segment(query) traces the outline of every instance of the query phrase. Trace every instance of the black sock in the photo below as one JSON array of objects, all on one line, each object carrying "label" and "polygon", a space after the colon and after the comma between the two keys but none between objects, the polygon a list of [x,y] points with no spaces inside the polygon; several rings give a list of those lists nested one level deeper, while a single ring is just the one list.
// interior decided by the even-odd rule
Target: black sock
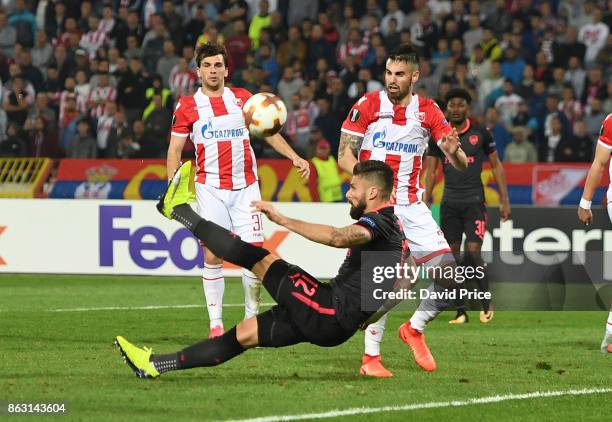
[{"label": "black sock", "polygon": [[171,353],[173,354],[159,355],[152,355],[150,359],[154,366],[156,370],[160,373],[162,373],[179,369],[179,353]]},{"label": "black sock", "polygon": [[234,327],[221,336],[206,340],[188,347],[178,353],[178,369],[187,369],[197,367],[206,367],[219,365],[241,354],[245,350],[238,341],[236,335],[236,327]]},{"label": "black sock", "polygon": [[172,212],[172,217],[186,227],[199,239],[203,241],[205,246],[213,252],[216,256],[241,267],[251,270],[256,263],[260,261],[266,256],[270,254],[268,250],[248,243],[243,241],[237,236],[216,224],[201,218],[188,204],[183,204],[174,208]]}]

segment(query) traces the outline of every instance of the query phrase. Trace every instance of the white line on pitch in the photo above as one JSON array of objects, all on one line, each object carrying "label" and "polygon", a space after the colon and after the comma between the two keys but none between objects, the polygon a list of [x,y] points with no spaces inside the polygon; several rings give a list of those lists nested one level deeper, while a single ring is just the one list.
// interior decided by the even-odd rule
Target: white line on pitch
[{"label": "white line on pitch", "polygon": [[[44,311],[51,312],[85,312],[98,311],[137,310],[148,310],[171,309],[205,308],[205,304],[190,304],[186,305],[154,305],[142,306],[120,307],[101,307],[79,308],[51,309]],[[223,304],[223,307],[243,307],[244,303],[237,304],[235,303]],[[275,303],[261,303],[260,306],[271,306]]]},{"label": "white line on pitch", "polygon": [[612,388],[593,388],[589,389],[536,392],[521,394],[516,394],[500,395],[469,399],[460,401],[435,402],[431,402],[379,407],[364,407],[343,409],[338,409],[326,412],[294,415],[281,415],[247,419],[234,420],[229,422],[265,422],[288,421],[311,419],[319,419],[366,414],[401,411],[468,406],[473,405],[495,403],[514,400],[524,400],[542,398],[566,396],[575,396],[595,394],[612,393]]}]

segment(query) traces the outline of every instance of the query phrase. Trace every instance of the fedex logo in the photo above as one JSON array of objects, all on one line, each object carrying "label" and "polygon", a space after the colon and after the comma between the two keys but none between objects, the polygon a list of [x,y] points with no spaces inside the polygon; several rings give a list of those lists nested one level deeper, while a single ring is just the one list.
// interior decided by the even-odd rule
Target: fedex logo
[{"label": "fedex logo", "polygon": [[[197,241],[187,229],[183,228],[178,230],[168,238],[165,233],[156,227],[144,226],[132,231],[128,228],[119,228],[116,223],[120,220],[131,218],[132,211],[131,206],[100,206],[99,217],[100,267],[114,267],[114,249],[116,244],[120,242],[127,242],[130,257],[135,264],[144,269],[156,269],[162,266],[170,259],[175,266],[183,270],[189,270],[196,267],[203,268],[203,250],[198,246],[196,257],[186,259],[180,251],[184,241],[197,243]],[[159,251],[156,255],[148,258],[143,255],[144,251]]]}]

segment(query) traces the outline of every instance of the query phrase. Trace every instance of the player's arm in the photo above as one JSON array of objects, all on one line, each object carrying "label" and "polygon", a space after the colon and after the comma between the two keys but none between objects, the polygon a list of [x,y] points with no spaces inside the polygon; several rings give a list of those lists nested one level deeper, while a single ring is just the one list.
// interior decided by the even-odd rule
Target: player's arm
[{"label": "player's arm", "polygon": [[454,127],[449,134],[443,136],[437,143],[437,144],[440,149],[448,159],[451,165],[458,170],[463,171],[467,168],[468,164],[467,157],[464,152],[460,147],[458,134],[456,129]]},{"label": "player's arm", "polygon": [[438,165],[439,161],[438,157],[428,155],[426,159],[426,167],[424,184],[425,186],[425,192],[423,200],[428,207],[431,202],[432,198],[433,190],[435,183]]},{"label": "player's arm", "polygon": [[338,164],[340,168],[352,175],[354,166],[358,161],[357,157],[364,137],[342,131],[341,133],[338,152]]},{"label": "player's arm", "polygon": [[587,176],[583,193],[578,210],[578,217],[583,224],[588,225],[592,222],[592,213],[590,208],[592,199],[604,173],[607,168],[612,149],[607,147],[600,142],[596,145],[596,148],[594,160],[590,168]]},{"label": "player's arm", "polygon": [[304,179],[308,179],[310,174],[310,164],[296,153],[286,141],[283,136],[277,133],[269,137],[265,137],[264,140],[276,151],[280,154],[292,161],[294,167],[296,167],[301,175]]},{"label": "player's arm", "polygon": [[494,178],[498,187],[500,195],[500,217],[501,221],[506,221],[509,217],[511,213],[508,190],[507,183],[503,166],[498,156],[497,152],[494,151],[488,155]]},{"label": "player's arm", "polygon": [[291,231],[317,243],[338,248],[346,248],[367,243],[372,239],[372,235],[370,231],[362,226],[355,224],[339,228],[327,225],[311,223],[287,217],[283,215],[269,203],[261,201],[255,201],[251,204],[255,209],[263,213],[273,222],[286,228]]},{"label": "player's arm", "polygon": [[167,174],[168,180],[172,179],[173,175],[180,166],[180,161],[182,153],[183,148],[187,138],[187,136],[183,136],[171,135],[168,149],[167,154]]}]

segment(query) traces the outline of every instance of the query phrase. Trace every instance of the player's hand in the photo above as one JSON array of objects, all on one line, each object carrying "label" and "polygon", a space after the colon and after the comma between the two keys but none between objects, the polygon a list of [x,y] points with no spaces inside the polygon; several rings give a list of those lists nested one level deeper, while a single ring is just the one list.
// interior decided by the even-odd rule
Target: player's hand
[{"label": "player's hand", "polygon": [[502,222],[504,222],[508,220],[511,214],[511,211],[509,203],[501,203],[500,206],[500,218]]},{"label": "player's hand", "polygon": [[293,159],[293,166],[297,168],[301,176],[306,180],[308,180],[310,173],[310,166],[309,162],[304,159],[300,157],[297,157]]},{"label": "player's hand", "polygon": [[586,226],[589,226],[592,222],[593,217],[592,215],[592,211],[579,207],[578,210],[578,217],[581,222],[582,223]]},{"label": "player's hand", "polygon": [[447,136],[442,137],[439,147],[446,155],[455,155],[458,150],[460,145],[459,141],[459,137],[456,128],[453,128],[450,134],[446,135]]},{"label": "player's hand", "polygon": [[271,203],[263,201],[254,201],[250,204],[255,210],[261,212],[266,215],[268,219],[274,223],[281,225],[284,217]]}]

